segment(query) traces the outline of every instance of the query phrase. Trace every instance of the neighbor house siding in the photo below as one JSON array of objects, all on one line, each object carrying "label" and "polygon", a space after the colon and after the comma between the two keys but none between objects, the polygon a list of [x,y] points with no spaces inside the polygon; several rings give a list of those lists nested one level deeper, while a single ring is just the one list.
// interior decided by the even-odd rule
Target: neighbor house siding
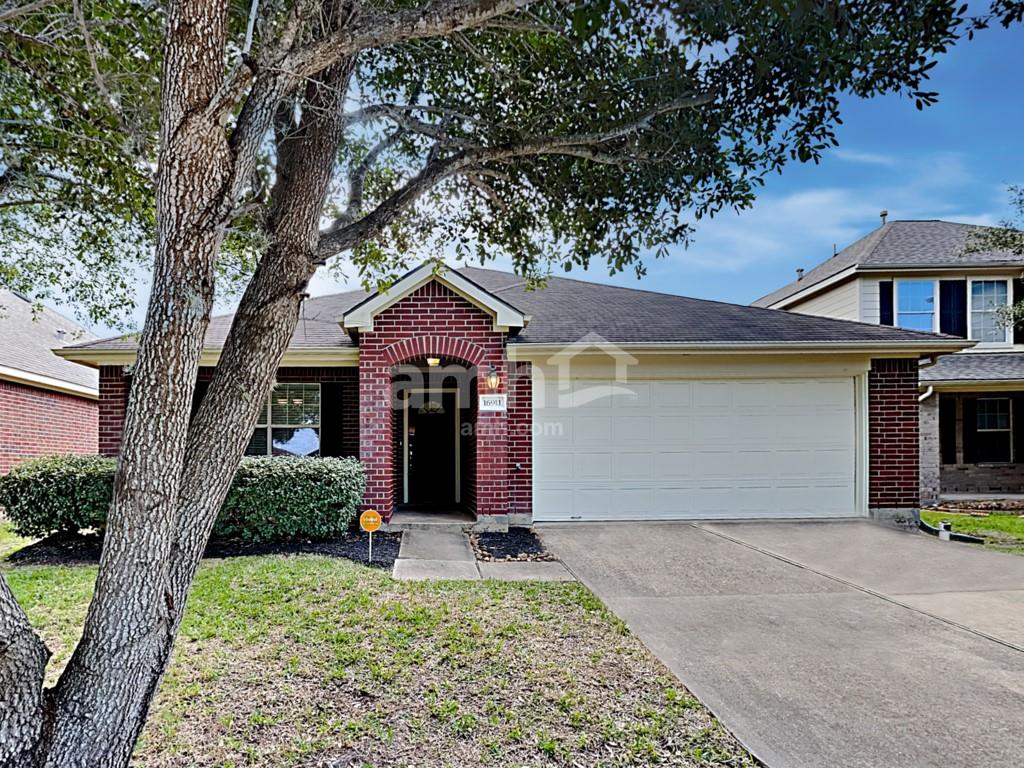
[{"label": "neighbor house siding", "polygon": [[41,456],[57,454],[94,454],[97,449],[97,404],[95,400],[7,381],[0,381],[0,474],[5,473],[22,461]]},{"label": "neighbor house siding", "polygon": [[860,286],[859,293],[860,299],[859,320],[866,323],[879,324],[881,315],[881,306],[879,280],[874,278],[863,278],[858,281]]},{"label": "neighbor house siding", "polygon": [[875,515],[882,516],[893,510],[912,510],[919,507],[920,487],[919,469],[920,465],[918,381],[918,361],[912,358],[873,360],[868,379],[869,455],[869,507]]},{"label": "neighbor house siding", "polygon": [[820,294],[788,308],[793,312],[840,319],[857,320],[859,316],[859,304],[860,300],[859,285],[859,280],[853,279],[827,290]]}]

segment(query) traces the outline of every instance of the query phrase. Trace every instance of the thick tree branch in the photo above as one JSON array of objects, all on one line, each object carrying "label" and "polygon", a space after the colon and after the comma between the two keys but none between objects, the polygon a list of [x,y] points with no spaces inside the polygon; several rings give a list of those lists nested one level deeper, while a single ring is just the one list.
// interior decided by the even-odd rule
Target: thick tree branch
[{"label": "thick tree branch", "polygon": [[6,22],[20,16],[35,12],[57,4],[60,0],[36,0],[35,2],[31,2],[20,4],[16,2],[0,7],[0,23]]},{"label": "thick tree branch", "polygon": [[342,57],[370,48],[377,48],[407,41],[448,35],[457,31],[481,27],[491,20],[528,7],[540,0],[434,0],[425,7],[401,10],[389,14],[367,13],[336,32],[297,50],[285,58],[283,68],[297,78],[307,77]]},{"label": "thick tree branch", "polygon": [[500,163],[531,156],[556,155],[573,156],[604,164],[625,164],[644,159],[630,152],[604,148],[608,144],[649,130],[657,117],[708,103],[714,98],[714,94],[691,94],[653,108],[632,121],[605,131],[583,134],[539,137],[508,145],[463,150],[449,156],[428,161],[421,171],[383,201],[366,216],[343,227],[333,228],[322,233],[317,248],[318,259],[321,263],[339,253],[349,250],[364,241],[374,237],[413,205],[423,195],[446,178],[471,171],[477,173],[489,163]]}]

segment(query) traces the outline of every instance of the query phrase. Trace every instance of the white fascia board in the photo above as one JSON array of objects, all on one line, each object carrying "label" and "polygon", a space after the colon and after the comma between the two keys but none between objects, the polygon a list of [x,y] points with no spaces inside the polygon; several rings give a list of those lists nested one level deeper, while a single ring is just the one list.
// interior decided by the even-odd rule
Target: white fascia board
[{"label": "white fascia board", "polygon": [[435,272],[430,264],[424,264],[409,273],[385,291],[379,292],[343,315],[339,320],[344,328],[361,332],[372,332],[374,316],[432,280],[436,280],[492,316],[495,331],[507,331],[513,328],[522,328],[528,324],[529,318],[513,307],[448,267]]},{"label": "white fascia board", "polygon": [[935,391],[952,392],[1013,392],[1024,391],[1024,379],[1012,379],[1008,380],[995,379],[991,380],[943,380],[919,381],[919,390],[925,390],[932,387]]},{"label": "white fascia board", "polygon": [[[615,348],[633,355],[696,354],[767,354],[818,353],[825,354],[862,352],[873,356],[890,355],[897,357],[916,357],[928,353],[940,354],[957,352],[974,345],[972,341],[938,339],[934,341],[894,342],[761,342],[706,343],[694,342],[634,343],[610,344]],[[539,357],[608,354],[606,350],[596,349],[590,344],[575,349],[573,344],[510,343],[506,348],[509,360],[530,360]]]},{"label": "white fascia board", "polygon": [[0,366],[0,379],[16,383],[57,392],[74,395],[90,399],[98,399],[98,389],[81,385],[55,378],[5,366]]}]

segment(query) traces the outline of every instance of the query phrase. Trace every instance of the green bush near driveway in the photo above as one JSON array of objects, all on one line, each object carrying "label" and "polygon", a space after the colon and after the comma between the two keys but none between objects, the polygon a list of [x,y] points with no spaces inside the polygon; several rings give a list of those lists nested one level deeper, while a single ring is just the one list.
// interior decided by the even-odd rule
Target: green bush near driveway
[{"label": "green bush near driveway", "polygon": [[[213,530],[213,535],[258,543],[280,539],[305,538],[326,538],[346,532],[352,524],[365,488],[364,467],[354,458],[261,457],[243,459]],[[116,460],[97,456],[54,456],[27,461],[0,478],[0,502],[20,535],[40,537],[57,532],[75,532],[81,529],[103,529],[111,500]]]}]

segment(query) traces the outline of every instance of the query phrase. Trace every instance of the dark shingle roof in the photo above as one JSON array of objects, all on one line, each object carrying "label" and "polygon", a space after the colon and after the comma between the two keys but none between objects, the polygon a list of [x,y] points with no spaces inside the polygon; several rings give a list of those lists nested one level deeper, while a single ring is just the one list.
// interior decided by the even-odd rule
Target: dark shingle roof
[{"label": "dark shingle roof", "polygon": [[919,377],[922,384],[933,384],[945,381],[998,381],[1017,382],[1024,381],[1024,352],[1003,352],[987,353],[967,352],[939,357],[935,365],[922,368]]},{"label": "dark shingle roof", "polygon": [[[529,291],[523,279],[509,272],[464,266],[458,272],[533,318],[510,343],[568,344],[594,333],[612,343],[663,343],[750,344],[826,342],[846,343],[931,342],[953,338],[888,327],[691,298],[558,277],[551,278],[544,289]],[[340,316],[367,298],[365,291],[353,291],[308,299],[291,343],[292,349],[352,349],[353,343],[338,323]],[[224,315],[213,320],[205,342],[208,348],[221,348],[232,318]],[[131,336],[90,343],[81,347],[100,350],[133,349],[137,341]]]},{"label": "dark shingle roof", "polygon": [[45,307],[38,313],[33,313],[33,304],[21,296],[5,289],[0,289],[0,366],[55,379],[95,390],[98,386],[98,377],[95,371],[62,359],[52,353],[52,349],[95,337],[76,323]]},{"label": "dark shingle roof", "polygon": [[802,279],[792,282],[753,302],[754,306],[767,307],[830,278],[851,267],[879,269],[886,268],[930,267],[945,269],[953,267],[1024,266],[1023,257],[1007,252],[990,251],[965,253],[969,234],[982,228],[978,226],[937,220],[922,221],[893,221],[885,224],[805,273]]}]

